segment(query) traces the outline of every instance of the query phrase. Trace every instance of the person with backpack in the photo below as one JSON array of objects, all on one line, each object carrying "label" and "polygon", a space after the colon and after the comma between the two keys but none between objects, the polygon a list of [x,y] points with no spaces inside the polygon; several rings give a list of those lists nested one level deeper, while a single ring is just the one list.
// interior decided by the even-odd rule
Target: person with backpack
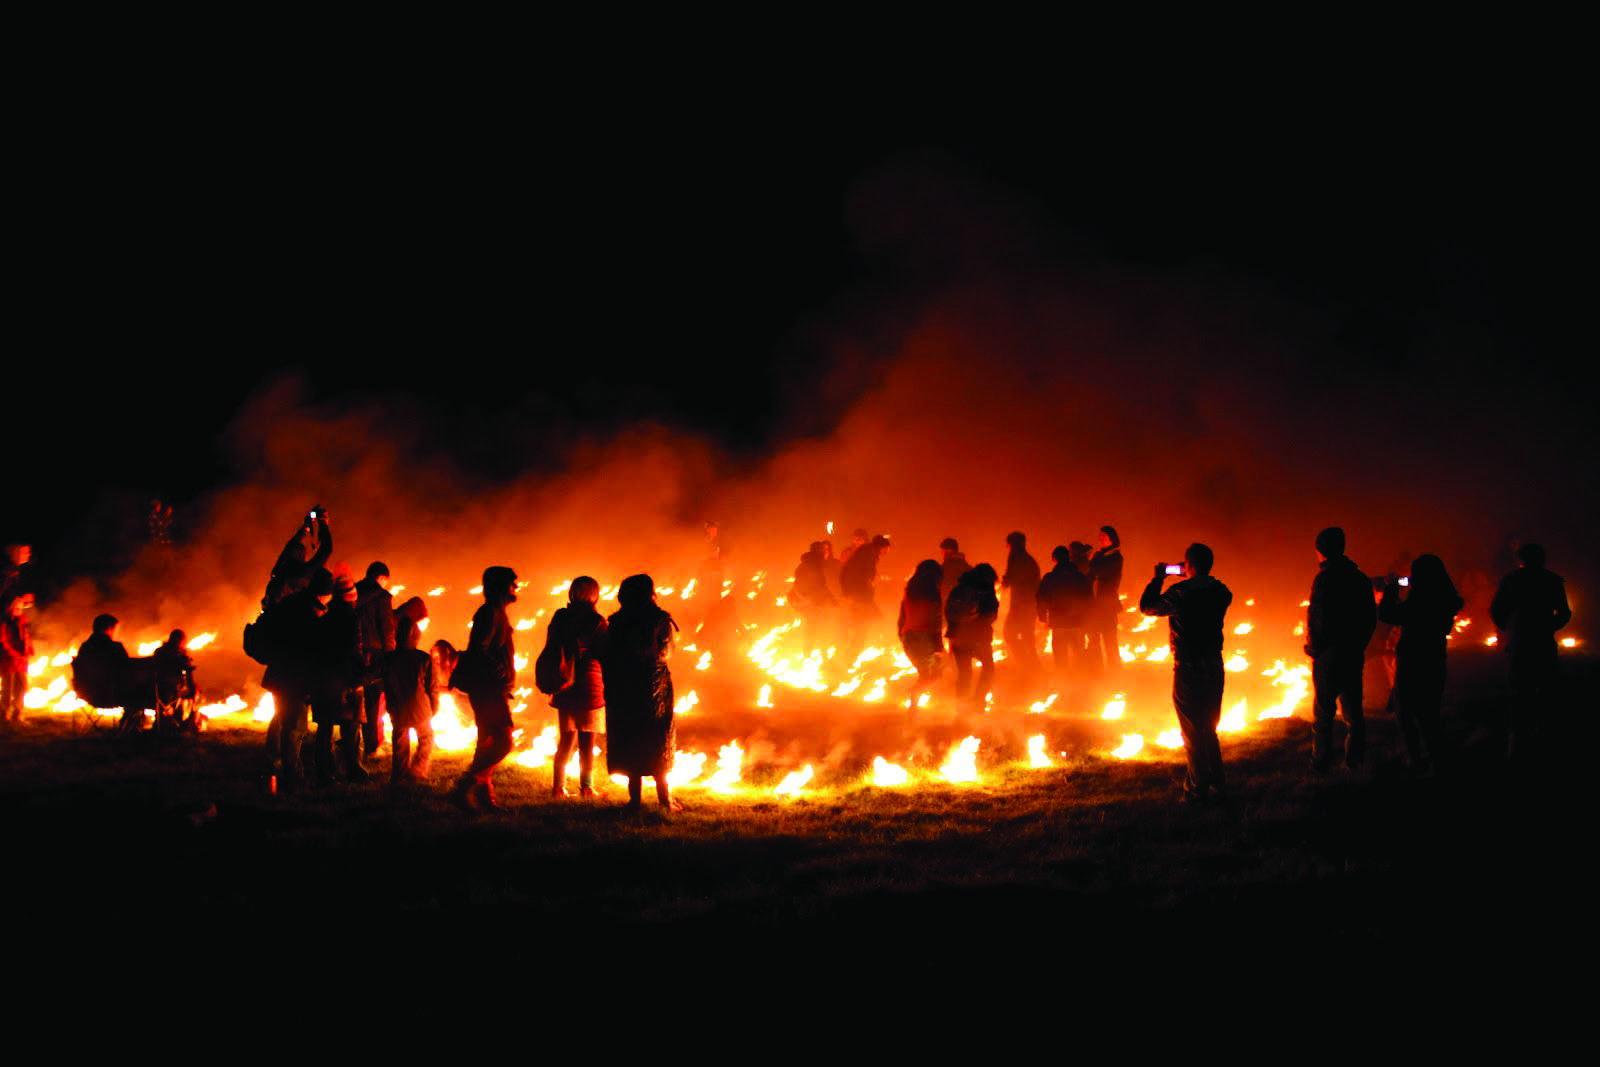
[{"label": "person with backpack", "polygon": [[554,763],[552,796],[566,797],[566,765],[576,744],[579,757],[581,797],[593,797],[594,736],[605,731],[605,701],[603,673],[599,657],[608,624],[598,611],[599,583],[590,576],[574,578],[569,588],[569,604],[557,610],[549,622],[545,647],[535,664],[537,687],[552,698],[550,702],[558,714],[559,741]]},{"label": "person with backpack", "polygon": [[492,786],[493,771],[509,754],[513,746],[510,699],[516,682],[514,632],[505,609],[516,600],[517,574],[508,566],[491,566],[482,573],[483,603],[473,617],[467,650],[461,654],[452,676],[451,688],[466,692],[478,732],[473,761],[451,791],[450,801],[464,809],[499,810]]}]

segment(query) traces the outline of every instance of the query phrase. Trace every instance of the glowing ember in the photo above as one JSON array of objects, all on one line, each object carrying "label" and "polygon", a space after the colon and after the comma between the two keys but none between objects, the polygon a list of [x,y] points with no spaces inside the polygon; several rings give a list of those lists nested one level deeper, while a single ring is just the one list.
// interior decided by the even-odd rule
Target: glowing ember
[{"label": "glowing ember", "polygon": [[872,784],[881,787],[898,787],[906,784],[909,779],[908,773],[898,765],[888,763],[882,756],[874,757]]},{"label": "glowing ember", "polygon": [[814,772],[812,765],[807,764],[801,770],[792,772],[785,777],[775,789],[775,796],[795,796],[813,778]]},{"label": "glowing ember", "polygon": [[976,755],[981,741],[975,736],[968,736],[951,748],[946,761],[939,769],[941,776],[953,783],[963,783],[977,781]]},{"label": "glowing ember", "polygon": [[1111,755],[1119,759],[1129,759],[1139,753],[1144,747],[1143,735],[1135,734],[1122,735],[1122,742],[1120,746],[1112,751]]},{"label": "glowing ember", "polygon": [[1030,766],[1034,768],[1045,768],[1053,766],[1053,762],[1045,751],[1046,735],[1040,734],[1029,738],[1028,747]]},{"label": "glowing ember", "polygon": [[1577,639],[1573,637],[1566,637],[1561,640],[1561,646],[1568,648],[1574,648],[1577,644]]},{"label": "glowing ember", "polygon": [[1498,644],[1498,635],[1491,635],[1486,638],[1484,644],[1490,648]]}]

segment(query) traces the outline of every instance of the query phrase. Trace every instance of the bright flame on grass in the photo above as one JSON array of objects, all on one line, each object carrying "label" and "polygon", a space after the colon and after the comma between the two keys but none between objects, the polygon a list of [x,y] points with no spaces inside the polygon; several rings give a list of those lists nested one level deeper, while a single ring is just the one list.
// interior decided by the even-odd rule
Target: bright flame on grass
[{"label": "bright flame on grass", "polygon": [[431,722],[434,731],[436,749],[442,751],[464,751],[472,748],[476,745],[477,732],[475,724],[470,722],[470,714],[463,714],[453,693],[443,692],[438,695],[438,708]]},{"label": "bright flame on grass", "polygon": [[1242,652],[1236,650],[1232,655],[1224,664],[1224,669],[1229,672],[1236,673],[1242,672],[1248,669],[1249,665],[1248,661]]},{"label": "bright flame on grass", "polygon": [[946,780],[956,784],[977,781],[976,755],[980,742],[976,736],[968,736],[951,748],[944,765],[940,767],[939,772]]},{"label": "bright flame on grass", "polygon": [[712,653],[708,650],[701,654],[695,666],[695,670],[703,671],[708,670],[712,661]]},{"label": "bright flame on grass", "polygon": [[691,690],[686,694],[678,699],[674,705],[674,715],[680,715],[686,713],[692,708],[698,705],[699,699],[695,691]]},{"label": "bright flame on grass", "polygon": [[1146,658],[1148,662],[1157,663],[1166,661],[1170,654],[1170,646],[1161,646],[1151,651]]},{"label": "bright flame on grass", "polygon": [[1126,709],[1126,702],[1124,694],[1118,693],[1104,706],[1101,718],[1107,720],[1116,720],[1122,717]]},{"label": "bright flame on grass", "polygon": [[895,787],[905,785],[909,779],[908,773],[900,766],[888,763],[882,756],[876,756],[873,762],[873,773],[872,784],[881,787]]},{"label": "bright flame on grass", "polygon": [[1247,622],[1243,622],[1234,627],[1233,634],[1241,636],[1246,635],[1250,633],[1252,629],[1252,624]]},{"label": "bright flame on grass", "polygon": [[1282,686],[1287,690],[1280,704],[1265,709],[1258,715],[1259,719],[1292,717],[1298,705],[1310,692],[1310,668],[1303,665],[1288,669],[1282,660],[1277,660],[1274,666],[1263,671],[1262,675],[1271,678],[1273,686]]},{"label": "bright flame on grass", "polygon": [[1122,744],[1110,753],[1115,757],[1121,759],[1130,759],[1143,749],[1144,743],[1142,735],[1136,734],[1122,735]]},{"label": "bright flame on grass", "polygon": [[1031,768],[1045,768],[1053,766],[1053,762],[1045,751],[1046,735],[1040,734],[1028,739],[1028,749]]},{"label": "bright flame on grass", "polygon": [[1029,713],[1044,713],[1052,706],[1059,697],[1059,693],[1052,693],[1043,701],[1034,702],[1029,708]]},{"label": "bright flame on grass", "polygon": [[206,632],[197,635],[189,639],[186,646],[188,650],[195,651],[203,648],[215,641],[217,635],[213,632]]},{"label": "bright flame on grass", "polygon": [[272,693],[266,692],[258,703],[252,717],[255,722],[262,723],[269,723],[275,715],[275,703]]},{"label": "bright flame on grass", "polygon": [[1165,730],[1154,739],[1154,745],[1170,749],[1178,748],[1183,746],[1183,741],[1181,729],[1175,727]]},{"label": "bright flame on grass", "polygon": [[737,741],[730,741],[727,745],[721,746],[717,763],[717,770],[705,784],[707,788],[719,793],[733,792],[740,779],[743,751]]},{"label": "bright flame on grass", "polygon": [[762,685],[758,694],[757,707],[770,708],[774,706],[771,701],[771,684]]},{"label": "bright flame on grass", "polygon": [[775,796],[796,796],[804,786],[811,781],[814,775],[813,767],[808,763],[801,770],[792,772],[786,776],[775,789]]},{"label": "bright flame on grass", "polygon": [[1246,723],[1247,700],[1241,698],[1227,713],[1222,716],[1218,724],[1218,732],[1235,732],[1245,729]]}]

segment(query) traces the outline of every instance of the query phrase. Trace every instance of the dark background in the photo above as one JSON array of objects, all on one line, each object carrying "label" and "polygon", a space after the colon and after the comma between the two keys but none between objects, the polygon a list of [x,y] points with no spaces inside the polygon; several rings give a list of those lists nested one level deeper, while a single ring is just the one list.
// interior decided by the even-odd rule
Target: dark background
[{"label": "dark background", "polygon": [[[1592,280],[1581,93],[1552,28],[1482,27],[1316,36],[1281,26],[1272,50],[1186,38],[1050,37],[1023,26],[939,37],[832,27],[819,42],[760,34],[737,56],[679,42],[695,28],[675,26],[670,41],[636,26],[625,37],[544,38],[515,64],[499,49],[353,47],[345,36],[263,55],[196,50],[107,67],[64,49],[30,93],[13,217],[13,341],[7,363],[13,486],[4,539],[32,541],[56,581],[121,566],[153,495],[187,510],[252,469],[227,435],[249,397],[292,374],[314,412],[378,403],[430,453],[491,487],[560,468],[564,442],[652,420],[709,437],[731,468],[753,468],[792,442],[824,436],[897,357],[896,315],[956,277],[984,274],[987,230],[963,222],[1005,216],[1009,246],[992,254],[1012,279],[1019,256],[1094,290],[1115,278],[1170,291],[1229,292],[1265,320],[1315,320],[1320,344],[1269,367],[1287,403],[1335,378],[1377,398],[1426,398],[1450,374],[1456,434],[1514,443],[1503,477],[1530,462],[1586,500],[1587,406],[1576,386]],[[903,202],[884,194],[884,174],[938,177],[894,187],[921,191]]]}]

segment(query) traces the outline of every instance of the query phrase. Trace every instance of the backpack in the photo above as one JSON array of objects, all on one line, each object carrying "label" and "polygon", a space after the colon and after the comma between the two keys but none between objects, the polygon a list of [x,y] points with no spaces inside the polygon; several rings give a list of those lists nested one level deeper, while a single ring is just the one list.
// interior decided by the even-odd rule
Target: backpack
[{"label": "backpack", "polygon": [[242,641],[243,649],[250,658],[263,665],[270,665],[273,659],[280,651],[279,631],[281,628],[273,605],[263,610],[255,621],[245,624]]},{"label": "backpack", "polygon": [[574,662],[567,654],[564,643],[557,641],[548,641],[535,662],[535,684],[539,691],[547,695],[553,695],[572,684],[574,679]]}]

